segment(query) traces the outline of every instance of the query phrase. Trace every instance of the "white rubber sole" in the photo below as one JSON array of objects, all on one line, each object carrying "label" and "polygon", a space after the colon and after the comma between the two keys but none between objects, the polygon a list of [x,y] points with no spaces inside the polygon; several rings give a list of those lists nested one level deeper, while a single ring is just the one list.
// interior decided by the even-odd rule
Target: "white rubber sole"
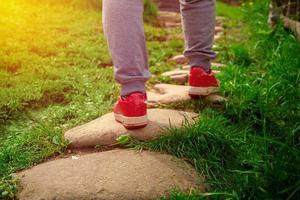
[{"label": "white rubber sole", "polygon": [[114,113],[115,119],[117,121],[121,123],[126,127],[131,127],[131,128],[144,126],[147,125],[148,121],[148,119],[147,115],[136,117],[127,117],[120,114],[118,114]]},{"label": "white rubber sole", "polygon": [[215,93],[219,91],[219,87],[196,87],[190,86],[189,91],[188,90],[189,95],[205,96],[209,95],[213,93]]}]

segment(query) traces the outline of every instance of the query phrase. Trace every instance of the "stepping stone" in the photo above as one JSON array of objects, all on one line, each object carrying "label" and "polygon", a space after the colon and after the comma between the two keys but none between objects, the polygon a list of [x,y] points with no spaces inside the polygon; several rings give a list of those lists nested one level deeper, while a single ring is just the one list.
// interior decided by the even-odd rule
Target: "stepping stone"
[{"label": "stepping stone", "polygon": [[176,55],[178,56],[173,56],[175,57],[171,58],[171,61],[173,61],[177,64],[184,64],[188,63],[188,59],[183,55]]},{"label": "stepping stone", "polygon": [[157,84],[154,86],[154,90],[156,91],[151,91],[147,92],[148,102],[151,105],[149,106],[153,106],[157,104],[166,104],[179,102],[186,101],[191,99],[189,95],[188,94],[189,87],[187,86],[176,85],[168,84]]},{"label": "stepping stone", "polygon": [[196,171],[187,163],[177,158],[164,154],[145,151],[140,152],[129,150],[114,150],[110,151],[89,154],[81,156],[76,156],[76,159],[68,158],[58,159],[43,163],[32,168],[18,173],[20,180],[20,200],[32,200],[36,199],[51,200],[81,200],[85,199],[102,200],[114,200],[118,199],[127,200],[156,199],[169,194],[171,189],[178,188],[186,192],[197,190],[203,192],[205,191],[204,179],[198,175]]},{"label": "stepping stone", "polygon": [[222,34],[220,33],[219,33],[214,36],[214,40],[215,42],[221,39],[222,38]]},{"label": "stepping stone", "polygon": [[169,22],[180,23],[181,21],[181,17],[179,13],[171,12],[164,11],[160,11],[158,15],[158,19],[162,22]]},{"label": "stepping stone", "polygon": [[181,68],[184,70],[190,70],[191,66],[189,65],[185,65]]},{"label": "stepping stone", "polygon": [[181,19],[180,14],[172,12],[168,12],[162,11],[160,13],[159,11],[158,21],[164,26],[168,28],[180,27],[181,25]]},{"label": "stepping stone", "polygon": [[172,80],[179,84],[183,84],[187,82],[189,73],[189,70],[173,70],[175,71],[171,71],[163,73],[162,76],[170,77],[171,79]]},{"label": "stepping stone", "polygon": [[[147,92],[148,102],[148,107],[154,107],[160,104],[165,104],[176,103],[191,100],[191,98],[188,94],[189,86],[176,85],[168,84],[158,84],[154,86],[154,91],[151,91]],[[212,94],[204,98],[205,102],[216,103],[222,103],[226,101],[227,101],[227,99],[217,94]]]},{"label": "stepping stone", "polygon": [[165,27],[170,28],[181,27],[181,23],[173,22],[165,22],[164,25]]},{"label": "stepping stone", "polygon": [[223,32],[224,30],[224,28],[220,26],[216,26],[215,29],[215,33]]},{"label": "stepping stone", "polygon": [[166,128],[175,127],[179,128],[186,122],[191,123],[197,118],[198,114],[189,112],[183,112],[174,110],[162,109],[148,109],[148,117],[149,121],[147,126],[143,128],[134,130],[128,130],[123,127],[120,123],[116,122],[113,113],[109,113],[98,118],[92,121],[77,127],[71,129],[65,132],[65,138],[71,142],[70,147],[73,148],[85,148],[94,147],[98,145],[112,145],[117,144],[117,139],[120,135],[127,134],[137,139],[142,140],[148,140],[153,139],[167,133],[164,131]]}]

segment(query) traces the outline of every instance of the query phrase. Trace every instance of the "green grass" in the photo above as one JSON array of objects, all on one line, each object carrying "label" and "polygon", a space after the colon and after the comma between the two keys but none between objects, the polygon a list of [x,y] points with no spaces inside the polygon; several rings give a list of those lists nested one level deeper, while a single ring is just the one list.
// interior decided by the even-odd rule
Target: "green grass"
[{"label": "green grass", "polygon": [[235,19],[241,19],[242,17],[242,12],[240,7],[234,7],[220,1],[219,0],[216,6],[216,14],[219,16],[228,17],[226,18]]},{"label": "green grass", "polygon": [[156,4],[151,0],[144,0],[144,20],[145,22],[150,23],[154,21],[155,21],[155,20],[158,15],[158,8]]},{"label": "green grass", "polygon": [[[230,124],[232,123],[219,113],[211,110],[210,108],[201,112],[201,120],[195,125],[188,125],[183,129],[178,129],[170,130],[171,136],[164,136],[154,141],[137,144],[137,148],[141,148],[163,151],[178,157],[189,158],[189,162],[200,172],[209,177],[208,182],[209,185],[213,185],[215,190],[219,192],[228,193],[228,197],[235,196],[235,194],[227,191],[233,191],[238,185],[239,191],[249,187],[249,181],[252,185],[254,189],[258,189],[251,180],[258,176],[258,172],[251,168],[252,163],[263,162],[262,157],[260,155],[260,149],[256,149],[257,145],[261,145],[254,138],[248,137],[252,134],[246,125],[241,127]],[[247,159],[240,162],[245,156]]]}]

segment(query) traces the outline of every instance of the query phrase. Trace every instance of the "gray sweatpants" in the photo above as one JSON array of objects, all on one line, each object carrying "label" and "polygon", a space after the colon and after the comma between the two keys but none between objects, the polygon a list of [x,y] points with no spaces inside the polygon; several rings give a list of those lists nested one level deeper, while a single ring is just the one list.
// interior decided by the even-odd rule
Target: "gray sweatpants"
[{"label": "gray sweatpants", "polygon": [[[147,50],[145,40],[143,21],[143,0],[103,0],[103,23],[104,33],[107,39],[109,48],[114,65],[114,76],[117,82],[121,83],[121,95],[127,95],[133,92],[145,92],[145,82],[149,79],[151,75],[149,71]],[[215,17],[215,0],[180,0],[182,19],[182,25],[184,33],[186,46],[184,54],[189,60],[191,66],[200,66],[207,70],[210,70],[210,61],[215,58],[215,54],[212,49],[214,35]]]}]

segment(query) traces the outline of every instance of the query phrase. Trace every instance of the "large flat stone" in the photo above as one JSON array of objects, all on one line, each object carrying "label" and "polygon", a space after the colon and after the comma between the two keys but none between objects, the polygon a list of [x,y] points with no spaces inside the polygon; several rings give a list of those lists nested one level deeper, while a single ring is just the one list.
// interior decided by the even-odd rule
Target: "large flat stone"
[{"label": "large flat stone", "polygon": [[182,65],[182,70],[190,70],[191,66],[189,65],[184,65],[183,67]]},{"label": "large flat stone", "polygon": [[189,70],[183,70],[177,69],[177,70],[165,72],[161,75],[166,76],[181,75],[187,75],[189,72]]},{"label": "large flat stone", "polygon": [[114,150],[103,152],[90,154],[82,156],[77,156],[76,159],[68,158],[59,159],[44,163],[19,173],[21,190],[20,195],[20,200],[111,200],[115,200],[156,199],[166,194],[173,188],[178,188],[184,191],[188,192],[193,189],[204,191],[203,178],[199,177],[196,172],[191,166],[179,159],[163,154],[145,151],[139,152],[128,150]]},{"label": "large flat stone", "polygon": [[166,28],[170,28],[181,27],[181,23],[167,22],[166,21],[164,25]]},{"label": "large flat stone", "polygon": [[186,101],[191,99],[189,95],[188,94],[189,87],[187,86],[176,85],[168,84],[156,84],[153,89],[155,90],[147,92],[148,100],[148,101],[150,105],[157,104],[166,104],[179,102]]},{"label": "large flat stone", "polygon": [[[182,85],[164,84],[156,84],[153,89],[155,90],[147,92],[148,100],[149,107],[154,107],[158,105],[164,104],[177,103],[185,101],[191,100],[191,98],[188,94],[189,86]],[[227,99],[217,94],[212,94],[210,95],[202,98],[207,102],[212,103],[223,103],[227,101]],[[219,73],[216,70],[215,73]]]},{"label": "large flat stone", "polygon": [[189,70],[176,70],[172,71],[169,71],[162,74],[162,76],[171,77],[169,78],[179,84],[185,84],[187,82],[189,73]]},{"label": "large flat stone", "polygon": [[160,20],[162,22],[169,22],[180,23],[181,21],[181,17],[179,13],[172,12],[160,11],[158,14],[158,20]]},{"label": "large flat stone", "polygon": [[173,61],[177,64],[187,64],[188,63],[188,59],[183,55],[178,55],[173,57],[172,56],[171,61]]},{"label": "large flat stone", "polygon": [[148,117],[149,121],[147,126],[143,128],[134,130],[128,130],[124,128],[121,124],[115,121],[113,113],[109,113],[98,118],[90,122],[77,127],[71,129],[65,132],[65,138],[71,141],[70,147],[75,148],[79,148],[94,147],[97,145],[109,145],[116,144],[116,140],[119,136],[124,134],[128,134],[140,140],[149,140],[159,136],[166,132],[161,130],[170,127],[181,127],[186,120],[190,123],[196,119],[198,115],[196,113],[184,112],[174,110],[160,109],[148,109]]},{"label": "large flat stone", "polygon": [[215,33],[223,32],[224,30],[225,29],[221,26],[216,26],[215,29]]}]

